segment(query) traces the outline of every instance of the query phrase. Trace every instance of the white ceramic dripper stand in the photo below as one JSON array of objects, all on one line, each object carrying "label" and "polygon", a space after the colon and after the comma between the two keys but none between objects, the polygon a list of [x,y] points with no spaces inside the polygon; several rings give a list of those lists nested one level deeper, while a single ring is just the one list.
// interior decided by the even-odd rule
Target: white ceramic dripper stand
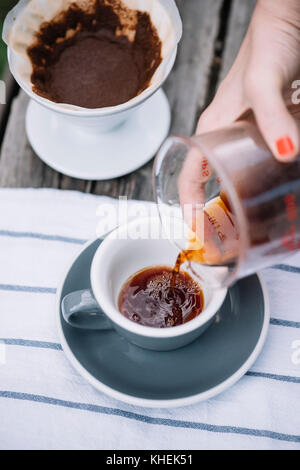
[{"label": "white ceramic dripper stand", "polygon": [[[138,96],[127,102],[118,106],[95,109],[88,109],[70,105],[55,103],[39,96],[32,91],[31,76],[32,68],[25,45],[28,40],[28,33],[24,45],[20,39],[24,32],[24,24],[29,16],[28,0],[23,0],[8,14],[4,25],[3,38],[8,46],[8,57],[10,69],[17,82],[30,98],[26,119],[26,129],[28,138],[35,152],[44,162],[57,171],[72,177],[90,180],[102,180],[114,178],[130,173],[145,164],[153,157],[168,134],[171,116],[169,103],[161,87],[173,68],[177,52],[177,46],[182,34],[182,24],[174,0],[156,0],[164,5],[169,24],[173,30],[173,40],[163,41],[162,55],[163,60],[153,77],[150,86]],[[38,0],[31,0],[32,4],[39,3]],[[162,24],[157,27],[158,31],[162,28]],[[22,26],[18,27],[18,21]]]}]

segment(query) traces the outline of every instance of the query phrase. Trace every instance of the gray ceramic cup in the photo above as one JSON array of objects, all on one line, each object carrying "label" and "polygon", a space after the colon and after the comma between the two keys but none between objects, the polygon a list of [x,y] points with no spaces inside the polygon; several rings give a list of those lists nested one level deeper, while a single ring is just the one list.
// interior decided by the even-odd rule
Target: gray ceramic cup
[{"label": "gray ceramic cup", "polygon": [[81,290],[67,295],[62,302],[62,312],[65,321],[73,327],[85,329],[107,330],[114,329],[131,343],[146,349],[161,351],[173,350],[184,346],[195,340],[211,325],[224,301],[227,293],[227,289],[213,290],[208,284],[197,281],[201,286],[204,296],[204,310],[198,317],[184,324],[171,328],[154,328],[138,324],[128,319],[119,312],[118,305],[118,298],[124,284],[131,276],[140,270],[148,267],[160,265],[173,267],[179,251],[161,232],[161,226],[159,218],[141,218],[119,227],[109,234],[96,251],[91,268],[91,282],[92,290]]}]

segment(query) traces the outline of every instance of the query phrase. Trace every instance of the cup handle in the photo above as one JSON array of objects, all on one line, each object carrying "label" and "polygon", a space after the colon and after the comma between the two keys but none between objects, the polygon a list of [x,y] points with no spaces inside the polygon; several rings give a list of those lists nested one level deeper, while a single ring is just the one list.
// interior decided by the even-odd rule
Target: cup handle
[{"label": "cup handle", "polygon": [[61,304],[62,314],[65,321],[73,327],[81,329],[92,330],[108,330],[112,329],[112,325],[100,307],[93,294],[92,290],[89,289],[85,290],[80,290],[69,294],[64,297]]}]

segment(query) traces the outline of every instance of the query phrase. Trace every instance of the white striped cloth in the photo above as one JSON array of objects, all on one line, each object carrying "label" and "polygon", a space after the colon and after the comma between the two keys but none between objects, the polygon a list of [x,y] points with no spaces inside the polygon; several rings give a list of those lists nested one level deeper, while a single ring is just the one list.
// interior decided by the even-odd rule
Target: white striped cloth
[{"label": "white striped cloth", "polygon": [[[115,202],[109,199],[79,193],[50,190],[0,189],[0,449],[166,449],[300,449],[300,327],[299,302],[300,254],[286,260],[286,264],[263,271],[270,297],[272,319],[267,342],[261,355],[248,374],[229,390],[203,403],[178,409],[144,409],[121,403],[93,389],[71,366],[60,347],[56,325],[55,304],[55,291],[67,266],[86,240],[94,238],[101,212],[103,223],[105,211],[96,209]],[[143,205],[135,203],[135,212]]]}]

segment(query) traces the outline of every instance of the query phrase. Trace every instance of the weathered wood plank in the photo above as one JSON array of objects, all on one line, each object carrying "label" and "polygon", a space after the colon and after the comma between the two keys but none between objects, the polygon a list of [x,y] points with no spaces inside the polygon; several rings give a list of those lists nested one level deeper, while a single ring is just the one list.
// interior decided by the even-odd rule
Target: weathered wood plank
[{"label": "weathered wood plank", "polygon": [[59,188],[65,190],[76,190],[78,191],[90,193],[91,191],[92,186],[92,182],[88,181],[85,181],[73,178],[63,175],[61,175],[60,179]]},{"label": "weathered wood plank", "polygon": [[[173,70],[164,87],[170,102],[172,111],[172,125],[171,134],[191,135],[194,130],[196,116],[199,106],[204,106],[208,85],[209,75],[214,53],[214,45],[219,25],[222,0],[176,0],[183,20],[184,32],[182,40],[179,47],[177,59]],[[153,200],[151,179],[153,162],[149,163],[141,169],[126,177],[118,180],[97,183],[94,192],[98,194],[103,194],[115,197],[123,195],[137,199]]]},{"label": "weathered wood plank", "polygon": [[22,91],[13,102],[11,112],[2,146],[0,162],[0,186],[5,187],[58,187],[59,174],[53,171],[46,165],[35,155],[28,142],[25,130],[25,114],[28,102],[27,97]]},{"label": "weathered wood plank", "polygon": [[11,74],[8,66],[7,66],[3,75],[1,79],[5,84],[5,103],[3,102],[0,103],[0,142],[5,132],[6,125],[12,100],[15,94],[17,93],[18,87],[14,79]]},{"label": "weathered wood plank", "polygon": [[230,17],[227,30],[223,55],[222,64],[219,81],[223,80],[226,75],[233,64],[248,28],[251,17],[256,4],[256,0],[233,0]]},{"label": "weathered wood plank", "polygon": [[190,135],[194,132],[195,126],[195,121],[199,107],[203,106],[205,102],[209,83],[210,72],[214,56],[214,49],[220,22],[220,14],[223,1],[199,0],[189,0],[188,5],[185,0],[177,1],[183,20],[184,34],[178,52],[177,60],[173,71],[166,85],[166,90],[171,104],[173,115],[173,122],[171,130],[173,134]]}]

